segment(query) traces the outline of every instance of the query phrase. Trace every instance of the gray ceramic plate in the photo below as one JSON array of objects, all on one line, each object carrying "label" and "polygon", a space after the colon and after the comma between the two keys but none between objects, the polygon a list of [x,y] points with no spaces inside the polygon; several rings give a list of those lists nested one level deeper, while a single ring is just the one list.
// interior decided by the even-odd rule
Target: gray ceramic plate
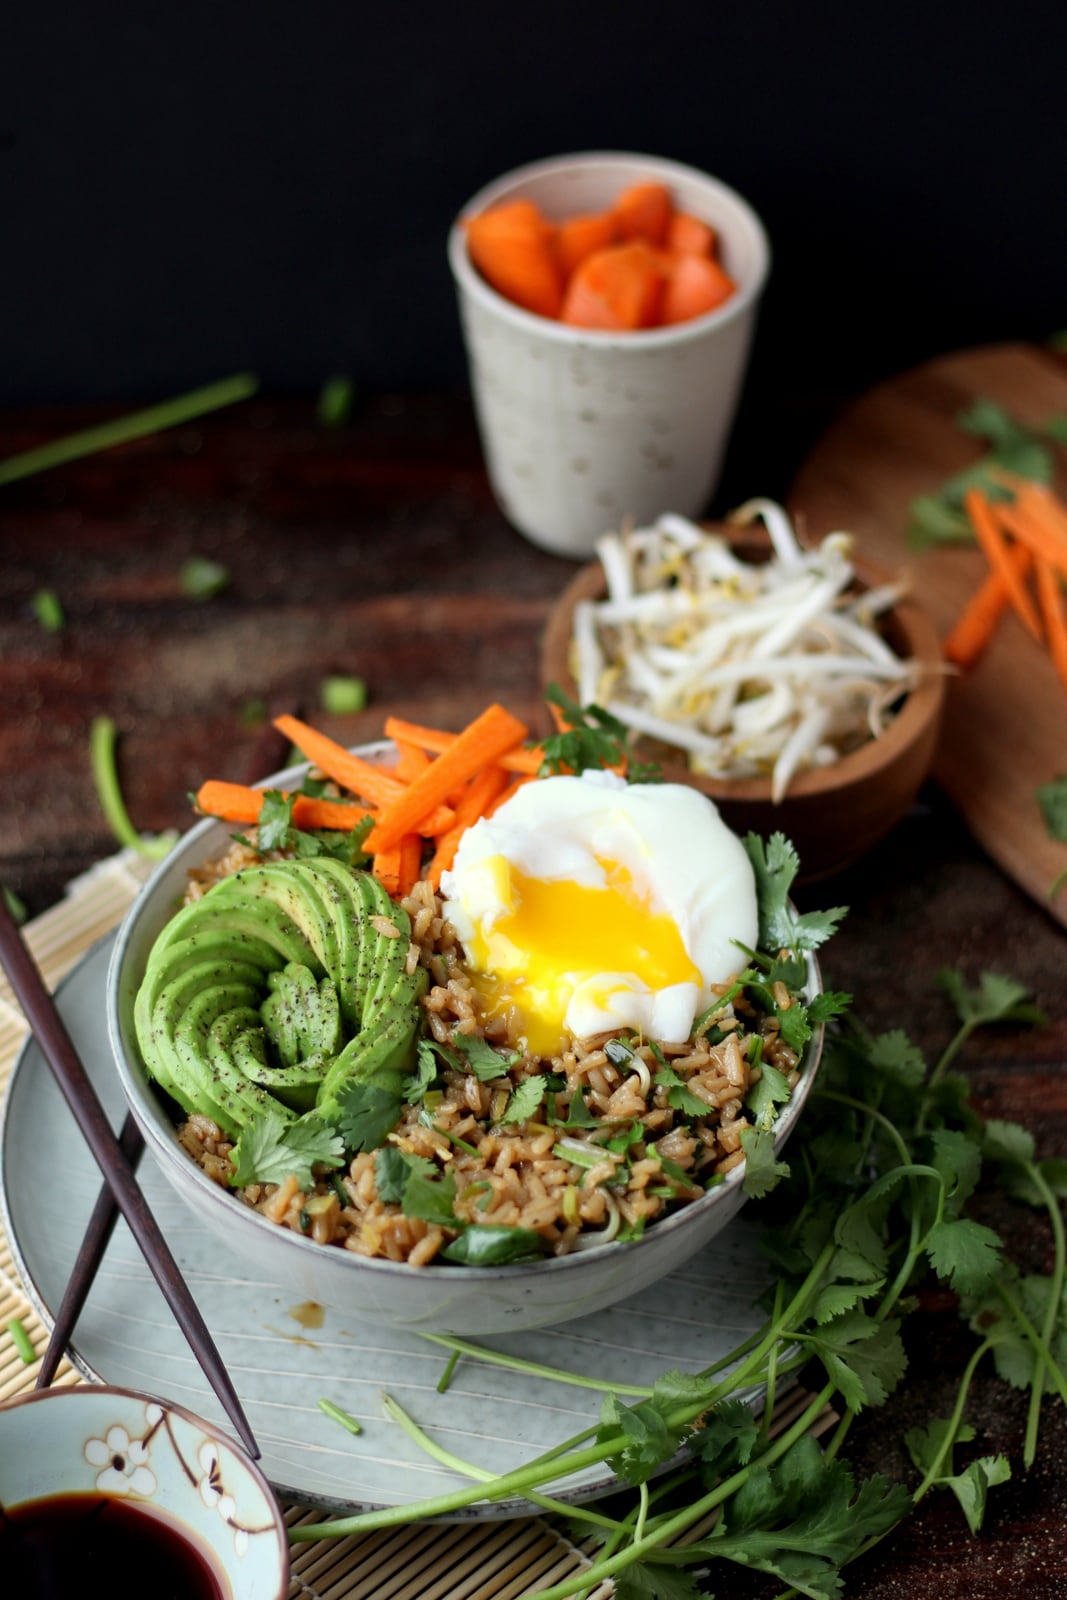
[{"label": "gray ceramic plate", "polygon": [[[418,1336],[361,1323],[347,1315],[293,1304],[292,1292],[258,1278],[197,1222],[149,1160],[141,1164],[141,1183],[225,1359],[262,1451],[262,1468],[284,1499],[340,1512],[406,1504],[455,1489],[463,1480],[427,1457],[383,1414],[380,1396],[386,1390],[451,1453],[494,1473],[505,1472],[590,1425],[600,1413],[601,1393],[468,1360],[461,1360],[444,1395],[436,1391],[449,1353]],[[685,1268],[611,1310],[557,1327],[490,1338],[484,1344],[531,1361],[628,1384],[650,1384],[666,1370],[700,1371],[741,1343],[762,1321],[754,1302],[767,1280],[752,1225],[739,1219]],[[99,1174],[35,1042],[28,1041],[14,1069],[0,1119],[0,1209],[22,1279],[43,1320],[50,1327],[99,1188]],[[163,1396],[223,1425],[228,1425],[123,1222],[119,1223],[75,1333],[73,1359],[86,1376]],[[117,1129],[125,1105],[108,1044],[104,998],[112,936],[90,950],[58,990],[61,1013]],[[611,1489],[616,1481],[601,1466],[553,1486],[560,1499],[584,1500]],[[359,1419],[365,1431],[354,1438],[318,1409],[323,1396]],[[529,1515],[529,1502],[511,1500],[477,1507],[469,1517]]]}]

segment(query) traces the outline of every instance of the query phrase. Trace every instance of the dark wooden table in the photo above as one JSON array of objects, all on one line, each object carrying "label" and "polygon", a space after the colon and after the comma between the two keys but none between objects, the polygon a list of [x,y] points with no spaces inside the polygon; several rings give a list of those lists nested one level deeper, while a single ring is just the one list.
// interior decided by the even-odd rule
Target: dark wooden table
[{"label": "dark wooden table", "polygon": [[[89,765],[89,724],[100,713],[118,724],[121,788],[139,830],[189,825],[187,793],[206,776],[243,777],[260,735],[255,705],[293,703],[346,743],[378,737],[386,711],[456,727],[496,698],[527,719],[539,716],[538,641],[549,605],[574,569],[512,533],[492,503],[466,399],[383,395],[363,400],[343,428],[321,427],[310,403],[260,401],[0,490],[0,741],[4,802],[0,878],[36,914],[58,899],[70,878],[116,848],[96,801]],[[974,1039],[964,1063],[980,1111],[1029,1125],[1042,1156],[1067,1152],[1067,945],[1063,932],[981,854],[934,790],[863,864],[817,892],[852,909],[823,963],[829,985],[851,991],[872,1027],[902,1026],[934,1056],[952,1032],[952,1014],[932,979],[942,963],[1023,977],[1052,1020],[1039,1031],[996,1030]],[[1040,1600],[1067,1595],[1067,1419],[1059,1401],[1046,1400],[1039,1464],[1026,1476],[1020,1467],[1025,1402],[984,1367],[969,1408],[983,1453],[1007,1452],[1016,1468],[1012,1482],[994,1492],[985,1532],[973,1540],[953,1499],[932,1494],[909,1523],[848,1573],[846,1592],[879,1600],[999,1600],[1012,1592]],[[847,1445],[856,1466],[914,1479],[901,1441],[905,1428],[945,1413],[971,1344],[936,1293],[910,1325],[911,1375],[888,1405],[861,1418]],[[0,416],[0,456],[96,419],[66,412]],[[1031,1270],[1047,1270],[1052,1238],[1037,1214],[1010,1206],[995,1218]],[[194,554],[223,562],[231,580],[219,596],[199,603],[183,596],[179,569]],[[320,709],[321,681],[329,674],[360,675],[369,687],[365,711],[332,717]],[[67,619],[62,633],[48,634],[35,619],[30,599],[41,587],[55,590]]]}]

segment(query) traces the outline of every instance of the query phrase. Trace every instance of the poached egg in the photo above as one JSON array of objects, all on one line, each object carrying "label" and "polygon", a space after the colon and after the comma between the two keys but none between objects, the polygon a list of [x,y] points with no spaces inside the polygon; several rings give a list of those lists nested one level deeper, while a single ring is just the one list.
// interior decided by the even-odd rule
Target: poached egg
[{"label": "poached egg", "polygon": [[744,847],[708,798],[683,784],[630,785],[611,772],[587,771],[578,776],[547,777],[524,785],[491,817],[480,820],[463,835],[451,871],[441,877],[444,910],[462,943],[470,975],[486,1017],[506,1017],[531,1054],[550,1057],[566,1047],[567,1040],[626,1028],[663,1043],[681,1043],[689,1037],[695,1019],[745,962],[736,941],[754,949],[759,929],[754,874]]}]

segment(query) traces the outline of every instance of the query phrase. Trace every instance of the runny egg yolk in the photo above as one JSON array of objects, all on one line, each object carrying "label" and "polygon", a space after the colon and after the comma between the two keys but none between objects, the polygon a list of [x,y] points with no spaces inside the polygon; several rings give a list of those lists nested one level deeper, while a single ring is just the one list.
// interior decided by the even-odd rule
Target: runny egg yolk
[{"label": "runny egg yolk", "polygon": [[702,983],[700,971],[690,959],[675,921],[665,913],[653,911],[625,867],[601,860],[608,881],[602,886],[584,886],[568,881],[547,881],[527,876],[498,854],[479,864],[491,879],[497,903],[505,908],[487,927],[483,920],[466,946],[472,981],[489,1017],[504,1016],[514,1007],[529,1051],[542,1057],[559,1053],[566,1036],[564,1018],[574,990],[581,982],[603,978],[603,999],[620,989],[642,987],[655,991],[679,983]]}]

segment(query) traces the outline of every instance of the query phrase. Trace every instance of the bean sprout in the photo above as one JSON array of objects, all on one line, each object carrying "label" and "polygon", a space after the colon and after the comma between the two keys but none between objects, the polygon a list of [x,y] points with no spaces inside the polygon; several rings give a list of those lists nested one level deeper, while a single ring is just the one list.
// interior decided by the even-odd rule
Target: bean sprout
[{"label": "bean sprout", "polygon": [[751,499],[731,514],[730,523],[740,528],[761,519],[774,552],[766,562],[742,560],[725,538],[675,514],[663,514],[652,526],[605,534],[597,545],[608,591],[603,601],[582,601],[575,609],[570,656],[581,703],[598,703],[638,734],[682,751],[692,771],[719,778],[770,776],[774,800],[781,800],[797,772],[830,763],[883,731],[905,694],[918,683],[919,664],[901,659],[877,630],[876,621],[898,602],[905,589],[897,581],[857,594],[850,534],[835,531],[811,549],[802,545],[784,508],[770,500]]}]

